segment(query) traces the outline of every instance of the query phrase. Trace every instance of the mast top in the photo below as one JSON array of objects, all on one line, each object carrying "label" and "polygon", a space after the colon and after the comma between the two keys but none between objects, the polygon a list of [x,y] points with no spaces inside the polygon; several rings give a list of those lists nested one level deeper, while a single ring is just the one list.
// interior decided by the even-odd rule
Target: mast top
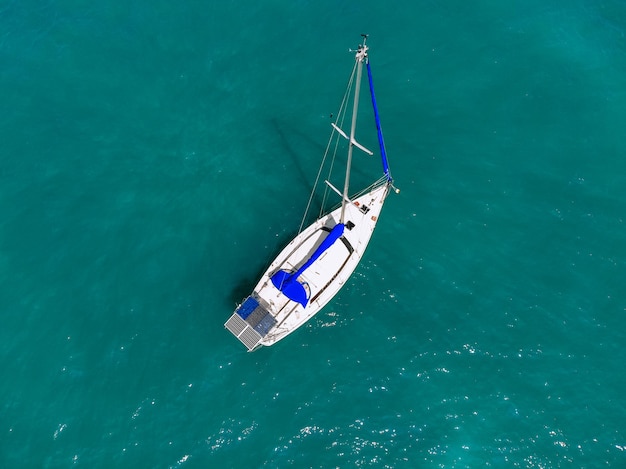
[{"label": "mast top", "polygon": [[362,63],[367,56],[367,52],[368,48],[366,44],[366,43],[368,36],[367,34],[360,34],[363,38],[363,43],[359,45],[359,46],[356,53],[356,60]]}]

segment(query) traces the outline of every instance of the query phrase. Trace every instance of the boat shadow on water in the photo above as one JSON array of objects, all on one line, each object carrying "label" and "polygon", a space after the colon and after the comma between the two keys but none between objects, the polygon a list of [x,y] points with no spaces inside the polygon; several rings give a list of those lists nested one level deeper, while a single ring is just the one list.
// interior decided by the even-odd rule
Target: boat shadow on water
[{"label": "boat shadow on water", "polygon": [[[281,122],[276,118],[271,118],[270,123],[274,132],[278,137],[281,148],[286,155],[288,155],[297,173],[298,184],[292,186],[296,188],[300,187],[305,196],[311,193],[314,181],[311,178],[311,172],[303,167],[302,161],[306,161],[306,154],[310,153],[316,157],[324,152],[324,148],[322,144],[299,130],[291,126],[286,122]],[[289,135],[295,141],[299,142],[299,147],[310,147],[312,150],[304,151],[296,151],[295,146],[290,141]],[[318,203],[317,210],[320,208]]]}]

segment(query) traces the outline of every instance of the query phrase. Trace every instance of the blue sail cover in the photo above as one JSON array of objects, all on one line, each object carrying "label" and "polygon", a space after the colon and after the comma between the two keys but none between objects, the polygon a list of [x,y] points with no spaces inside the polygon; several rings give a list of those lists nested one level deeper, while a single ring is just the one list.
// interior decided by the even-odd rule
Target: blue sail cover
[{"label": "blue sail cover", "polygon": [[345,225],[341,223],[335,225],[322,242],[306,262],[295,272],[291,273],[281,270],[275,273],[271,278],[272,284],[291,300],[299,303],[305,308],[308,303],[308,299],[306,291],[303,285],[296,280],[307,269],[326,251],[343,235]]},{"label": "blue sail cover", "polygon": [[376,124],[379,143],[381,154],[382,162],[384,173],[388,181],[392,180],[390,173],[382,131],[380,121],[376,100],[374,90],[373,79],[370,64],[368,59],[366,63],[367,68],[370,91]]}]

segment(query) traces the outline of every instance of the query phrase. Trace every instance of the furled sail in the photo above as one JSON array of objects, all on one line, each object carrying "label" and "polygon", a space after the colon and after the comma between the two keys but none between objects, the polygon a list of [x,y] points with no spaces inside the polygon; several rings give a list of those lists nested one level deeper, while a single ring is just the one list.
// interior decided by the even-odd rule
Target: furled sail
[{"label": "furled sail", "polygon": [[299,269],[292,273],[282,270],[275,273],[271,278],[272,284],[291,300],[300,303],[305,308],[309,300],[304,286],[296,279],[301,275],[326,251],[343,235],[345,225],[341,223],[337,223],[314,252],[304,264]]},{"label": "furled sail", "polygon": [[392,180],[390,173],[386,152],[382,131],[375,95],[374,90],[373,79],[370,64],[368,59],[366,64],[367,68],[370,91],[377,131],[379,144],[381,153],[381,156],[384,173],[388,181]]}]

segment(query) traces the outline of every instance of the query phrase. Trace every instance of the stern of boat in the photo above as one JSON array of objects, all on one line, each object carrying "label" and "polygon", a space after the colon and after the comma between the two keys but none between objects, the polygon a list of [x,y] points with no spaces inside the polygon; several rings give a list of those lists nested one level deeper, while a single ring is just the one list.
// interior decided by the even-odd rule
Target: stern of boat
[{"label": "stern of boat", "polygon": [[224,325],[237,339],[245,345],[248,351],[252,351],[259,347],[262,340],[276,324],[276,320],[260,300],[253,295],[251,295],[242,302]]}]

